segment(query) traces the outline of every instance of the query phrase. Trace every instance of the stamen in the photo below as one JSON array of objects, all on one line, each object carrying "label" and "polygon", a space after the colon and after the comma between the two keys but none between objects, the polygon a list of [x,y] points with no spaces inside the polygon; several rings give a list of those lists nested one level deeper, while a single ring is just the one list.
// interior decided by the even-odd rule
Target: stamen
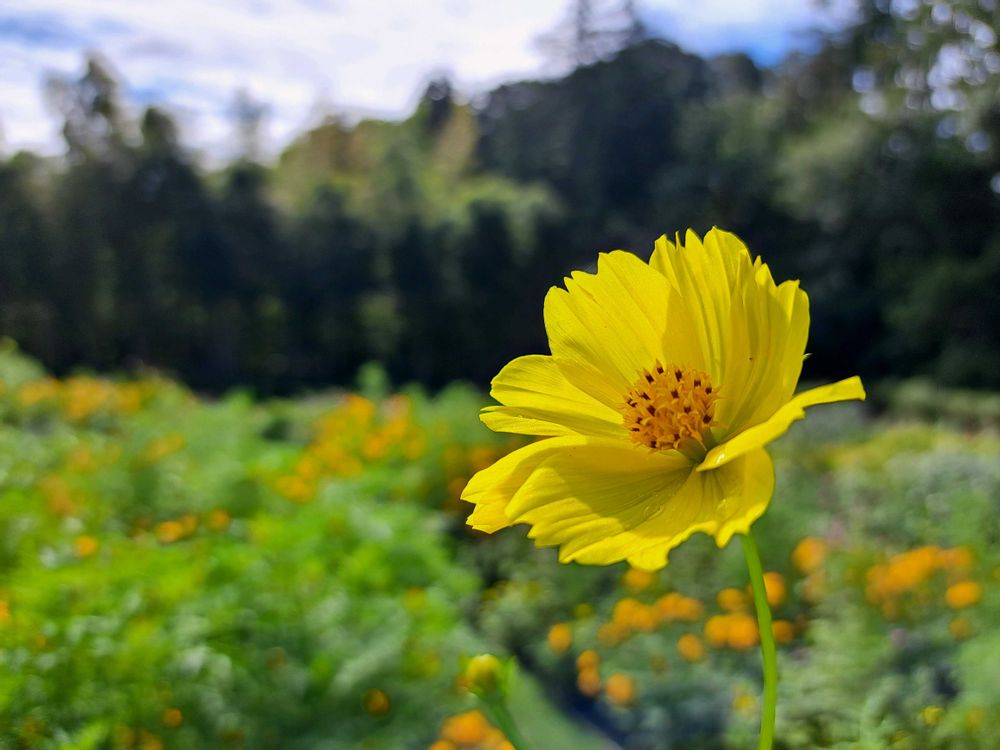
[{"label": "stamen", "polygon": [[623,415],[623,424],[633,442],[655,450],[677,449],[683,442],[692,440],[704,444],[706,431],[715,424],[715,405],[718,395],[706,373],[679,365],[664,366],[657,360],[652,368],[640,372],[630,391],[626,394],[620,409]]}]

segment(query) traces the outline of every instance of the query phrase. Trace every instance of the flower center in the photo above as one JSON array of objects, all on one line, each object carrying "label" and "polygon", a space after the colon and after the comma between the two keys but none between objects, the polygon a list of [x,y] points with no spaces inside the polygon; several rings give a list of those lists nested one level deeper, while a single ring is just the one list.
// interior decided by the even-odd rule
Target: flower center
[{"label": "flower center", "polygon": [[719,396],[705,372],[678,365],[663,365],[657,360],[653,368],[641,372],[619,408],[623,415],[623,423],[634,443],[658,450],[680,449],[687,440],[704,445],[704,436],[709,428],[715,425],[715,403]]}]

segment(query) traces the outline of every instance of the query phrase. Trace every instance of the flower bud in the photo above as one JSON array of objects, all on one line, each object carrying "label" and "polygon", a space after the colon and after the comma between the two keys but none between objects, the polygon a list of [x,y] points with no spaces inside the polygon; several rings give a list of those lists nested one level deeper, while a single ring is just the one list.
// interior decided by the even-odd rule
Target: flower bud
[{"label": "flower bud", "polygon": [[494,697],[504,698],[506,694],[509,670],[509,665],[502,662],[495,656],[491,654],[481,654],[471,658],[466,662],[463,675],[467,686],[470,692],[485,700]]}]

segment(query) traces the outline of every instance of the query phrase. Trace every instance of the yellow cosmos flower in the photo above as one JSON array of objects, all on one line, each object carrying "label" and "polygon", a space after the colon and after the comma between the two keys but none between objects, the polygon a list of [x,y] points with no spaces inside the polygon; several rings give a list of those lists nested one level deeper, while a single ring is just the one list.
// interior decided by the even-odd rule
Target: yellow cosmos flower
[{"label": "yellow cosmos flower", "polygon": [[809,324],[808,298],[796,282],[775,283],[768,267],[734,235],[714,228],[703,240],[689,230],[683,244],[659,238],[648,264],[629,252],[617,251],[600,255],[595,273],[574,272],[562,288],[552,288],[544,300],[544,318],[552,355],[528,355],[513,360],[493,379],[491,394],[501,405],[484,408],[481,418],[492,430],[545,437],[510,454],[472,477],[462,497],[476,506],[467,523],[486,533],[525,522],[538,546],[560,546],[560,560],[603,565],[626,559],[634,568],[652,570],[666,565],[668,552],[695,532],[710,533],[721,548],[737,533],[746,533],[771,500],[774,483],[773,465],[763,446],[783,434],[812,405],[866,397],[858,377],[794,394],[803,363]]}]

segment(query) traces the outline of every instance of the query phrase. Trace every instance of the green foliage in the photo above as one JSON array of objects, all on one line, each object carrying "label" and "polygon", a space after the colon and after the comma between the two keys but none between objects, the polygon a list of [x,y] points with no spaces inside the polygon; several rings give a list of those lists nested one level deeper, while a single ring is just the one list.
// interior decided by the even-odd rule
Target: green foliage
[{"label": "green foliage", "polygon": [[858,2],[853,23],[819,38],[814,54],[794,54],[771,69],[761,69],[743,54],[703,59],[662,40],[646,38],[633,12],[595,51],[584,48],[602,35],[601,20],[577,6],[575,68],[561,78],[506,84],[468,104],[443,79],[431,81],[411,116],[398,122],[329,118],[292,141],[271,166],[251,162],[255,111],[249,102],[242,159],[207,174],[184,149],[168,116],[154,107],[130,123],[113,77],[94,59],[78,80],[53,80],[47,93],[63,121],[67,158],[48,161],[19,153],[0,163],[0,329],[58,373],[82,364],[104,370],[147,365],[177,374],[194,387],[220,392],[239,383],[270,394],[349,380],[363,362],[380,361],[394,380],[438,387],[459,377],[483,384],[512,356],[546,347],[539,305],[545,291],[571,270],[590,267],[597,251],[626,247],[645,254],[659,234],[719,225],[736,231],[785,278],[800,278],[812,301],[811,375],[922,376],[953,387],[1000,388],[999,327],[991,323],[1000,283],[998,122],[996,9],[974,0],[950,2]]},{"label": "green foliage", "polygon": [[[828,418],[799,424],[777,447],[778,491],[771,508],[755,527],[766,569],[781,575],[787,592],[774,606],[775,617],[796,632],[779,650],[781,669],[777,746],[784,748],[989,748],[994,741],[990,720],[1000,709],[994,686],[985,677],[992,661],[998,571],[996,505],[1000,484],[995,458],[1000,447],[994,434],[971,435],[914,423],[864,426],[851,406],[826,409]],[[743,591],[736,617],[753,616],[738,544],[719,552],[705,537],[694,537],[673,553],[667,569],[648,578],[623,568],[597,569],[558,565],[549,550],[531,555],[517,528],[487,541],[497,549],[476,555],[502,560],[501,583],[487,591],[477,625],[487,638],[505,643],[561,690],[565,702],[587,712],[626,748],[739,748],[754,744],[759,709],[760,657],[754,643],[712,646],[712,618],[729,614],[721,590]],[[795,560],[796,546],[805,537],[819,538],[827,550],[825,562],[806,573]],[[949,585],[970,579],[983,588],[983,601],[971,605],[947,600]],[[908,586],[884,599],[872,586],[878,570],[888,569]],[[663,602],[673,591],[700,603],[701,613],[688,620]],[[601,685],[594,693],[585,690],[584,662],[595,651]],[[705,657],[689,661],[678,642],[684,635],[698,638]],[[609,685],[613,675],[626,676],[635,690],[627,701]],[[953,556],[969,562],[934,563],[925,570],[918,561]],[[570,636],[553,637],[552,627],[568,627]]]},{"label": "green foliage", "polygon": [[[0,745],[32,748],[427,747],[438,737],[471,736],[460,750],[491,749],[487,724],[467,713],[475,704],[455,687],[468,657],[487,651],[519,660],[509,705],[525,735],[539,747],[597,747],[602,733],[629,750],[745,747],[755,735],[760,670],[743,560],[735,544],[720,552],[704,535],[689,539],[658,574],[558,564],[553,550],[535,550],[520,528],[485,537],[466,530],[458,495],[470,475],[520,443],[488,432],[475,422],[480,394],[455,385],[431,400],[417,389],[392,395],[383,369],[371,364],[358,376],[360,393],[323,393],[296,400],[256,402],[243,392],[207,402],[162,377],[115,382],[81,375],[56,381],[7,343],[0,364]],[[990,748],[1000,702],[993,678],[998,645],[992,624],[1000,614],[997,437],[913,421],[914,410],[897,406],[908,422],[867,423],[856,408],[844,405],[798,425],[776,448],[779,494],[755,530],[769,576],[780,576],[773,609],[783,626],[778,734],[782,748]],[[824,553],[802,551],[806,536]]]}]

